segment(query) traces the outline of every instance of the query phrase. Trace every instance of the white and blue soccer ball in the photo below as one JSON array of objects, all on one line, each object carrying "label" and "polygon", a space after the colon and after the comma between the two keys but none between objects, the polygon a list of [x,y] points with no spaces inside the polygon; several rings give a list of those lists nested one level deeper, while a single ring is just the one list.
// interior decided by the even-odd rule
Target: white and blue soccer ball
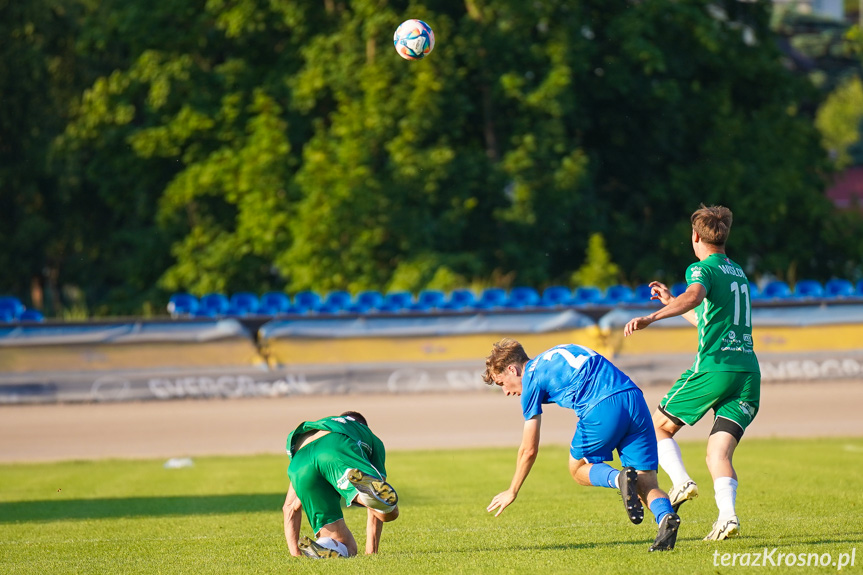
[{"label": "white and blue soccer ball", "polygon": [[419,60],[424,58],[433,50],[435,43],[435,38],[434,33],[429,25],[420,20],[415,19],[411,19],[402,23],[395,32],[394,37],[394,46],[399,55],[403,58],[409,60]]}]

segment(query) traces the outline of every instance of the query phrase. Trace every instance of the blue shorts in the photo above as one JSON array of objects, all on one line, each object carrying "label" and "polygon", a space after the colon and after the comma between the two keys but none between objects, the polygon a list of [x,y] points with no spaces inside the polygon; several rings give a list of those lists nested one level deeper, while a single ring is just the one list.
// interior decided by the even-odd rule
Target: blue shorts
[{"label": "blue shorts", "polygon": [[572,442],[570,452],[575,460],[585,459],[589,464],[613,460],[613,450],[617,449],[623,466],[631,466],[638,470],[658,470],[657,441],[649,409],[640,390],[634,389],[614,394],[602,400],[579,421]]}]

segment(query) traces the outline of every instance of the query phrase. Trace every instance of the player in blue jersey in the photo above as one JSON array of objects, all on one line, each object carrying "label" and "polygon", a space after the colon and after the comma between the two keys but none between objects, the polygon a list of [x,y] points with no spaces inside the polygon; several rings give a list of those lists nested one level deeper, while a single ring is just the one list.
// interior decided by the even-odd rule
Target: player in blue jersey
[{"label": "player in blue jersey", "polygon": [[[657,445],[650,412],[640,390],[626,375],[600,354],[586,347],[570,344],[555,346],[531,360],[518,340],[504,339],[494,344],[492,353],[486,358],[485,383],[500,385],[506,395],[520,396],[525,424],[515,472],[509,488],[495,496],[487,508],[490,513],[497,509],[496,517],[515,500],[537,457],[539,445],[542,404],[555,403],[562,407],[574,410],[579,419],[570,449],[569,469],[574,480],[581,485],[619,489],[630,521],[638,525],[643,519],[643,503],[648,505],[658,524],[658,534],[649,551],[671,550],[675,546],[680,519],[673,510],[667,494],[658,487],[656,471],[658,466]],[[618,470],[604,462],[612,460],[616,448],[624,469]]]}]

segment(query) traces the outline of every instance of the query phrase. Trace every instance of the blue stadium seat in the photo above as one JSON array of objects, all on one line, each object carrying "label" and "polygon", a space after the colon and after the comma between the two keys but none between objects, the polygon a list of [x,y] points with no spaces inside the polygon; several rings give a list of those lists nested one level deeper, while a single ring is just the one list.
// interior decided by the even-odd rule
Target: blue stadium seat
[{"label": "blue stadium seat", "polygon": [[603,293],[599,288],[592,286],[580,286],[573,291],[572,304],[577,306],[582,305],[591,305],[600,303],[603,298]]},{"label": "blue stadium seat", "polygon": [[856,295],[859,296],[863,297],[863,279],[862,279],[857,282],[856,287]]},{"label": "blue stadium seat", "polygon": [[384,301],[384,297],[381,292],[374,290],[367,290],[359,293],[356,297],[354,302],[356,306],[360,306],[366,309],[373,309],[379,307]]},{"label": "blue stadium seat", "polygon": [[445,301],[445,296],[443,292],[438,290],[423,290],[418,295],[416,301],[408,306],[408,309],[412,311],[423,312],[429,312],[434,310],[443,305]]},{"label": "blue stadium seat", "polygon": [[343,307],[334,303],[329,303],[325,301],[316,306],[312,311],[318,314],[325,315],[334,315],[342,313],[346,311]]},{"label": "blue stadium seat", "polygon": [[170,298],[167,306],[167,310],[172,317],[192,317],[199,308],[199,299],[193,295],[186,293],[175,293]]},{"label": "blue stadium seat", "polygon": [[348,291],[340,290],[332,291],[327,294],[323,301],[324,305],[333,307],[342,310],[346,310],[352,303],[352,296]]},{"label": "blue stadium seat", "polygon": [[633,302],[636,303],[647,303],[659,300],[652,300],[652,290],[649,284],[640,284],[634,289]]},{"label": "blue stadium seat", "polygon": [[408,291],[396,291],[386,293],[384,297],[384,301],[381,307],[381,311],[400,311],[408,309],[414,302],[413,294]]},{"label": "blue stadium seat", "polygon": [[749,288],[750,300],[756,300],[763,299],[763,295],[757,284],[753,282],[749,282]]},{"label": "blue stadium seat", "polygon": [[446,301],[446,297],[443,291],[431,289],[421,290],[417,298],[417,303],[428,307],[431,309],[439,307]]},{"label": "blue stadium seat", "polygon": [[33,309],[25,309],[19,316],[19,321],[24,322],[44,322],[44,315],[40,311]]},{"label": "blue stadium seat", "polygon": [[439,308],[446,310],[460,310],[472,307],[476,301],[476,296],[470,289],[454,289],[449,295],[447,299]]},{"label": "blue stadium seat", "polygon": [[249,292],[236,292],[229,297],[229,305],[232,309],[233,313],[226,313],[226,315],[249,315],[256,314],[260,306],[260,300],[257,294]]},{"label": "blue stadium seat", "polygon": [[540,302],[540,305],[547,307],[553,307],[567,305],[572,301],[572,292],[569,287],[558,285],[554,286],[550,286],[543,290]]},{"label": "blue stadium seat", "polygon": [[343,307],[345,312],[356,314],[367,314],[378,310],[383,303],[385,297],[381,293],[375,290],[368,290],[360,292],[354,299],[353,302]]},{"label": "blue stadium seat", "polygon": [[507,294],[505,289],[492,287],[494,288],[487,288],[482,291],[479,299],[475,302],[474,307],[480,309],[492,309],[505,306],[507,299]]},{"label": "blue stadium seat", "polygon": [[318,293],[310,290],[304,290],[306,291],[301,291],[295,294],[294,299],[293,306],[295,310],[300,313],[303,313],[307,311],[315,311],[321,303],[321,298]]},{"label": "blue stadium seat", "polygon": [[687,282],[679,282],[672,285],[670,289],[672,296],[676,297],[680,295],[685,292],[688,286]]},{"label": "blue stadium seat", "polygon": [[614,305],[620,303],[629,303],[633,301],[635,296],[634,291],[631,287],[623,284],[616,284],[609,287],[606,291],[605,297],[603,298],[602,303],[610,305]]},{"label": "blue stadium seat", "polygon": [[7,310],[0,310],[0,324],[6,323],[10,323],[15,322],[17,318],[13,316],[11,312]]},{"label": "blue stadium seat", "polygon": [[844,279],[831,279],[826,282],[825,287],[825,296],[833,298],[852,297],[855,295],[855,288],[851,281]]},{"label": "blue stadium seat", "polygon": [[210,293],[201,297],[199,303],[199,311],[212,312],[208,315],[223,315],[229,307],[229,299],[225,294],[219,293]]},{"label": "blue stadium seat", "polygon": [[799,280],[794,287],[793,296],[799,299],[807,298],[820,298],[824,297],[824,288],[821,283],[816,280]]},{"label": "blue stadium seat", "polygon": [[791,290],[786,282],[778,280],[773,280],[768,283],[765,286],[762,293],[764,299],[778,299],[791,297],[792,293]]},{"label": "blue stadium seat", "polygon": [[249,309],[238,307],[230,303],[229,303],[228,307],[224,309],[221,313],[216,315],[224,317],[243,317],[251,315],[258,312],[251,312]]},{"label": "blue stadium seat", "polygon": [[0,313],[4,313],[9,315],[15,320],[25,309],[25,307],[21,301],[15,296],[0,296]]},{"label": "blue stadium seat", "polygon": [[272,291],[263,294],[260,299],[259,312],[264,315],[275,315],[288,313],[291,308],[291,302],[289,297],[286,293],[278,291]]},{"label": "blue stadium seat", "polygon": [[195,318],[213,318],[218,315],[215,310],[209,309],[199,308],[190,315]]},{"label": "blue stadium seat", "polygon": [[516,308],[531,307],[539,305],[540,299],[539,293],[533,287],[513,287],[505,304],[509,308]]}]

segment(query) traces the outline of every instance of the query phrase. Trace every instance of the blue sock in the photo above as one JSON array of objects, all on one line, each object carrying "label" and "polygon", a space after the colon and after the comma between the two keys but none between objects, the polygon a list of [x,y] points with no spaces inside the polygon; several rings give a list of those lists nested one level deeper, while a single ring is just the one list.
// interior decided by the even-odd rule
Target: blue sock
[{"label": "blue sock", "polygon": [[673,509],[669,499],[667,498],[657,498],[652,501],[649,506],[652,513],[654,514],[657,524],[661,522],[662,518],[667,515],[673,513]]},{"label": "blue sock", "polygon": [[606,463],[600,462],[592,465],[589,471],[589,478],[592,485],[596,486],[612,488],[618,489],[616,481],[619,474],[619,470],[613,468]]}]

